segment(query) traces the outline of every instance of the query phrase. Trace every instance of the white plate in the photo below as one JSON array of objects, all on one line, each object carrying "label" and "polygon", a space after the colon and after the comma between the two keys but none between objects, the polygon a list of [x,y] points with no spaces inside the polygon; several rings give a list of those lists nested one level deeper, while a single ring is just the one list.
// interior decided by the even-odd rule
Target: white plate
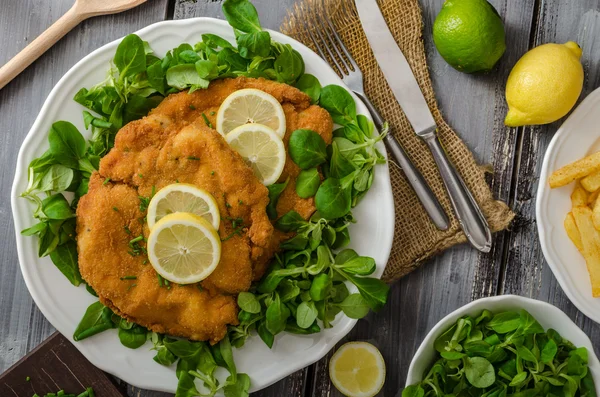
[{"label": "white plate", "polygon": [[600,392],[600,363],[590,340],[587,336],[566,314],[556,307],[548,303],[515,295],[505,295],[476,300],[452,312],[437,323],[427,335],[415,354],[409,368],[407,377],[406,386],[415,384],[421,381],[425,371],[432,365],[437,354],[433,346],[435,340],[460,318],[466,315],[475,316],[479,314],[485,309],[494,312],[525,309],[546,329],[553,328],[563,337],[572,342],[575,346],[588,348],[589,354],[589,366],[597,391]]},{"label": "white plate", "polygon": [[594,149],[598,149],[597,144],[600,137],[600,90],[595,90],[578,106],[559,129],[551,141],[544,158],[539,183],[536,206],[536,218],[540,243],[546,260],[566,295],[580,311],[593,320],[600,323],[600,298],[593,298],[590,280],[585,261],[567,235],[563,225],[565,217],[571,209],[570,197],[575,183],[556,189],[550,189],[548,179],[552,172],[587,155]]},{"label": "white plate", "polygon": [[[82,113],[83,107],[71,99],[81,87],[90,87],[103,80],[120,39],[102,47],[88,55],[67,72],[50,93],[20,150],[11,196],[19,260],[26,284],[38,307],[55,328],[70,339],[87,306],[96,300],[82,287],[75,289],[47,258],[37,258],[38,239],[21,236],[20,231],[33,224],[32,207],[29,202],[18,196],[27,186],[27,164],[48,149],[47,132],[54,121],[67,120],[75,124],[86,137],[90,134],[83,129]],[[268,349],[257,336],[251,337],[243,348],[233,351],[239,371],[249,374],[252,381],[251,391],[257,391],[320,359],[342,338],[352,329],[356,321],[340,315],[333,328],[311,336],[299,336],[288,334],[278,336],[272,350]],[[115,332],[110,331],[74,344],[94,365],[138,387],[169,392],[175,392],[177,381],[174,368],[166,368],[154,362],[150,343],[134,351],[121,345]],[[376,277],[380,277],[387,262],[391,248],[394,228],[394,208],[388,166],[377,166],[373,186],[363,201],[352,211],[358,223],[351,226],[352,247],[361,254],[373,257],[377,264]],[[209,18],[195,18],[184,20],[159,22],[136,32],[160,55],[184,42],[193,44],[200,41],[202,33],[214,33],[234,42],[233,30],[225,21]],[[304,58],[307,72],[316,76],[323,85],[343,83],[328,65],[307,47],[281,33],[270,31],[272,38],[279,42],[291,44]],[[358,98],[354,97],[358,112],[368,116],[368,111]],[[381,141],[378,149],[385,154],[385,149]]]}]

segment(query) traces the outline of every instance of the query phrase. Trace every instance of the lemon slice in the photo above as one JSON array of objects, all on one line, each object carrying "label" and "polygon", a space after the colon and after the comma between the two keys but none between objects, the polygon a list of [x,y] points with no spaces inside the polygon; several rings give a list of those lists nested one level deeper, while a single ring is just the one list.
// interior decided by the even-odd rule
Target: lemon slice
[{"label": "lemon slice", "polygon": [[371,397],[377,394],[381,389],[384,383],[386,370],[384,360],[378,349],[374,346],[365,342],[351,342],[343,345],[338,349],[332,357],[329,366],[330,377],[334,385],[340,392],[349,397]]},{"label": "lemon slice", "polygon": [[269,127],[259,124],[246,124],[238,127],[226,135],[225,139],[233,149],[237,151],[251,167],[258,178],[263,184],[267,186],[276,182],[282,173],[286,159],[286,151],[282,139]]},{"label": "lemon slice", "polygon": [[282,139],[286,129],[286,121],[284,112],[282,107],[275,97],[263,91],[256,89],[243,89],[234,92],[225,99],[218,110],[216,128],[219,133],[226,135],[233,130],[238,127],[245,124],[261,124],[271,128]]},{"label": "lemon slice", "polygon": [[215,230],[218,230],[220,223],[220,215],[217,203],[214,198],[210,193],[191,184],[179,183],[166,186],[154,195],[148,206],[147,224],[150,229],[154,228],[155,223],[167,215],[180,212],[190,213],[201,217],[205,219],[212,225]]},{"label": "lemon slice", "polygon": [[181,284],[188,284],[200,281],[209,276],[215,269],[219,262],[221,254],[221,242],[218,234],[211,224],[203,218],[187,213],[174,213],[164,217],[155,224],[150,233],[147,244],[148,258],[153,267],[161,276],[170,281]]}]

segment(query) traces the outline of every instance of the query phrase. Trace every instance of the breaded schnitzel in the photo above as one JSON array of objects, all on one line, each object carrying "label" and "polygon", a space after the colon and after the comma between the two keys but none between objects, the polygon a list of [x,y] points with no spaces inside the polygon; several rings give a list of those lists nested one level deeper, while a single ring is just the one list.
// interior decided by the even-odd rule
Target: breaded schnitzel
[{"label": "breaded schnitzel", "polygon": [[[150,264],[144,264],[144,256],[131,256],[128,244],[132,237],[139,235],[146,229],[137,219],[143,219],[137,190],[133,187],[120,183],[104,183],[104,178],[95,173],[90,180],[88,193],[80,201],[77,212],[79,264],[82,275],[98,294],[101,302],[121,316],[157,332],[182,336],[197,340],[209,340],[214,343],[221,339],[226,333],[226,324],[235,324],[237,320],[237,308],[234,297],[212,292],[208,290],[200,291],[195,285],[181,286],[174,285],[169,289],[159,286],[156,273]],[[136,280],[126,280],[121,278],[135,276]]]},{"label": "breaded schnitzel", "polygon": [[[114,148],[101,160],[99,172],[91,177],[88,194],[81,198],[77,211],[79,266],[83,277],[97,292],[102,302],[120,315],[157,332],[216,343],[225,335],[227,324],[237,324],[237,310],[234,294],[248,290],[252,281],[260,278],[281,240],[290,237],[275,230],[266,214],[268,191],[253,174],[251,169],[213,128],[218,107],[229,94],[243,88],[256,88],[271,94],[282,104],[287,119],[286,146],[292,132],[299,128],[310,128],[322,135],[327,143],[331,142],[332,122],[328,112],[317,106],[311,106],[308,96],[291,86],[261,79],[237,78],[212,82],[208,89],[170,95],[145,118],[126,124],[117,134]],[[165,186],[177,182],[193,184],[210,192],[217,201],[222,219],[219,231],[222,241],[221,259],[215,271],[197,286],[172,286],[169,290],[159,285],[156,274],[151,265],[145,263],[145,255],[131,256],[129,241],[136,236],[149,234],[139,196],[146,197]],[[307,219],[315,211],[313,199],[302,199],[295,193],[295,179],[300,171],[288,156],[280,182],[290,177],[289,184],[281,196],[277,206],[279,217],[293,208]],[[120,279],[127,276],[137,276],[135,282]]]}]

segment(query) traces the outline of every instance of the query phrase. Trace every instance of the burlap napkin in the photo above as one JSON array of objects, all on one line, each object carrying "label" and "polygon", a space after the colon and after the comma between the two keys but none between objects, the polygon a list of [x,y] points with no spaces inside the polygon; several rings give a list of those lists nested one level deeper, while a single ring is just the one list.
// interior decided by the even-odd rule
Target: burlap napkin
[{"label": "burlap napkin", "polygon": [[[319,28],[315,21],[327,14],[363,72],[366,93],[390,124],[392,132],[405,148],[418,168],[423,174],[451,219],[451,227],[445,232],[440,231],[432,224],[398,166],[392,163],[390,168],[396,213],[394,240],[391,255],[383,276],[386,281],[392,282],[412,271],[426,259],[456,244],[466,241],[451,208],[449,200],[433,159],[425,144],[415,135],[411,126],[394,97],[379,68],[361,26],[353,0],[302,0],[289,13],[281,27],[282,32],[315,49],[307,30]],[[396,41],[408,60],[437,123],[440,140],[480,205],[493,231],[503,230],[508,226],[514,215],[505,203],[494,200],[484,177],[484,168],[478,165],[466,145],[443,119],[437,105],[428,70],[422,37],[423,22],[418,0],[378,0],[381,10]]]}]

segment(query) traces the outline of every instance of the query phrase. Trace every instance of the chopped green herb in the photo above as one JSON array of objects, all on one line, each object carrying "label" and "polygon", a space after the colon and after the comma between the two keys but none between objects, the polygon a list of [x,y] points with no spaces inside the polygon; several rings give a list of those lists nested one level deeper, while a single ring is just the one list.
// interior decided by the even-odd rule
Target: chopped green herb
[{"label": "chopped green herb", "polygon": [[211,116],[215,116],[213,115],[217,114],[213,111],[211,111],[210,114]]},{"label": "chopped green herb", "polygon": [[147,241],[146,240],[143,235],[140,235],[130,240],[128,244],[130,249],[128,253],[132,256],[138,256],[142,254],[146,254],[147,252],[146,248],[144,247],[139,243],[143,242]]},{"label": "chopped green herb", "polygon": [[[90,387],[88,387],[85,391],[77,395],[73,394],[67,393],[63,390],[59,390],[58,392],[54,393],[48,393],[41,397],[95,397],[94,390]],[[40,397],[37,393],[33,393],[32,397]],[[26,381],[29,381],[29,377],[27,377]]]},{"label": "chopped green herb", "polygon": [[118,208],[114,206],[112,208],[115,212],[119,212]]},{"label": "chopped green herb", "polygon": [[164,278],[159,274],[157,272],[158,283],[159,281],[159,287],[166,287],[169,291],[171,288],[170,281]]},{"label": "chopped green herb", "polygon": [[215,173],[214,169],[213,172],[212,170],[210,174],[211,176],[215,174]]},{"label": "chopped green herb", "polygon": [[103,185],[105,185],[110,182],[111,179],[109,178],[105,178],[104,182],[103,180]]},{"label": "chopped green herb", "polygon": [[127,289],[128,292],[131,288],[132,288],[138,285],[135,283],[131,284]]},{"label": "chopped green herb", "polygon": [[212,124],[208,119],[207,116],[203,113],[200,115],[202,116],[204,120],[206,125],[210,128],[214,128]]},{"label": "chopped green herb", "polygon": [[139,178],[143,178],[143,175],[142,174],[138,174],[138,175]]},{"label": "chopped green herb", "polygon": [[120,277],[120,280],[136,280],[137,278],[137,276],[123,276],[125,277]]},{"label": "chopped green herb", "polygon": [[133,234],[132,233],[128,226],[126,226],[128,225],[124,226],[124,231],[129,235]]},{"label": "chopped green herb", "polygon": [[155,186],[152,186],[152,189],[150,197],[148,197],[138,196],[138,197],[140,201],[140,205],[139,207],[141,212],[143,212],[147,211],[148,206],[150,202],[150,201],[155,194]]},{"label": "chopped green herb", "polygon": [[225,204],[226,208],[231,208],[232,207],[231,204],[230,205],[227,201]]},{"label": "chopped green herb", "polygon": [[233,232],[228,235],[224,238],[221,239],[222,242],[230,239],[234,236],[237,235],[241,235],[241,233],[244,227],[244,223],[243,218],[237,218],[227,217],[224,219],[231,221],[232,223]]},{"label": "chopped green herb", "polygon": [[201,284],[197,284],[196,286],[199,291],[204,291],[204,290]]},{"label": "chopped green herb", "polygon": [[28,382],[32,379],[28,376],[26,378],[27,383]]},{"label": "chopped green herb", "polygon": [[192,104],[190,104],[189,107],[191,110],[196,110],[196,107]]},{"label": "chopped green herb", "polygon": [[188,156],[187,159],[190,160],[198,161],[201,159],[195,156]]},{"label": "chopped green herb", "polygon": [[239,199],[238,202],[239,205],[243,205],[244,204],[243,200]]}]

